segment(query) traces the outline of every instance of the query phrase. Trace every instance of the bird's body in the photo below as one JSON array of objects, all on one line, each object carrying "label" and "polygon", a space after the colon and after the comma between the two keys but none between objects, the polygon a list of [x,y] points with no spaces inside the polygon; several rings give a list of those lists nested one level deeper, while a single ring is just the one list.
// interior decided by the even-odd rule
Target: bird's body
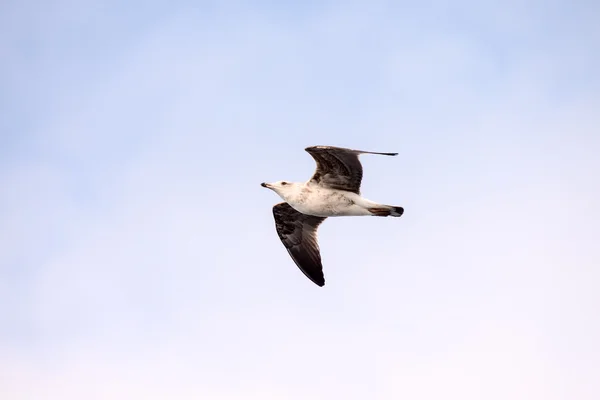
[{"label": "bird's body", "polygon": [[273,211],[278,235],[294,261],[306,276],[319,286],[324,286],[324,279],[319,248],[317,241],[317,228],[327,217],[342,216],[387,216],[400,217],[404,211],[402,207],[386,205],[367,200],[360,195],[360,186],[362,178],[362,168],[358,156],[363,153],[386,155],[398,155],[394,153],[378,153],[327,146],[314,146],[306,149],[316,161],[318,167],[310,180],[304,183],[293,183],[284,181],[260,184],[276,192],[285,201],[274,206]]},{"label": "bird's body", "polygon": [[354,193],[333,189],[324,188],[311,182],[302,184],[301,189],[298,195],[291,198],[287,201],[295,210],[308,215],[323,217],[350,216],[361,216],[370,214],[363,205],[364,201],[361,196]]},{"label": "bird's body", "polygon": [[385,207],[387,206],[366,199],[355,193],[343,190],[327,188],[313,182],[309,181],[304,183],[286,183],[289,189],[279,195],[294,209],[304,214],[321,217],[356,216],[369,216],[374,214],[369,209]]}]

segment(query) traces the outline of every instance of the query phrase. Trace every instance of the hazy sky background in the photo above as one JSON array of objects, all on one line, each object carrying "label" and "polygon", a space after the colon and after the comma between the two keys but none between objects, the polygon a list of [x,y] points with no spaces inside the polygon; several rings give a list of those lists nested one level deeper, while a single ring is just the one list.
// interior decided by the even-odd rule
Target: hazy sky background
[{"label": "hazy sky background", "polygon": [[[600,5],[592,1],[272,2],[19,1],[3,1],[0,6],[0,393],[1,399],[487,399],[596,399],[600,397],[600,47]],[[342,218],[326,220],[319,232],[327,286],[319,289],[296,268],[275,233],[271,210],[279,197],[258,185],[264,181],[308,179],[315,165],[303,148],[319,144],[401,153],[395,158],[364,156],[365,176],[362,193],[370,199],[406,207],[403,218]]]}]

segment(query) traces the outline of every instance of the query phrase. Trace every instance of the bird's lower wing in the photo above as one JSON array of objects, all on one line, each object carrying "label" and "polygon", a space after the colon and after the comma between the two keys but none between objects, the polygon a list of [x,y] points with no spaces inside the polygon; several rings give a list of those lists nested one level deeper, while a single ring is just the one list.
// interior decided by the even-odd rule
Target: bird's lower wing
[{"label": "bird's lower wing", "polygon": [[302,272],[312,281],[319,286],[323,286],[325,282],[324,278],[320,252],[317,240],[317,231],[318,227],[326,218],[307,215],[297,211],[286,202],[277,204],[272,208],[278,235],[291,257]]}]

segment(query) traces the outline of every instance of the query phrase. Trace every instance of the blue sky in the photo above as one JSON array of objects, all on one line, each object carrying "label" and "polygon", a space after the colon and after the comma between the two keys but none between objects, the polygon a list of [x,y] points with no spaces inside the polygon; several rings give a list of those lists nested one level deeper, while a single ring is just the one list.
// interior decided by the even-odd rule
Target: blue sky
[{"label": "blue sky", "polygon": [[[164,2],[69,1],[4,1],[0,8],[0,394],[7,399],[163,399],[334,399],[596,399],[600,393],[600,322],[598,318],[600,266],[600,157],[600,37],[598,4],[584,1],[430,2]],[[274,230],[271,208],[279,199],[258,185],[264,181],[308,179],[315,165],[303,148],[318,144],[400,153],[396,158],[364,156],[363,194],[370,199],[406,207],[402,219],[342,218],[326,220],[319,232],[327,285],[318,289],[293,265]]]}]

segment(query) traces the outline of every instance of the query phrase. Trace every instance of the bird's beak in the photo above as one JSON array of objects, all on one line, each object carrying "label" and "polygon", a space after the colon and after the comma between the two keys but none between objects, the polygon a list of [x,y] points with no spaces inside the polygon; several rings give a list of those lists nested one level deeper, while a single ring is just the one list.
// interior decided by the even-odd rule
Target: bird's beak
[{"label": "bird's beak", "polygon": [[262,184],[261,182],[261,186],[267,188],[271,187],[270,186],[269,184],[263,182]]}]

